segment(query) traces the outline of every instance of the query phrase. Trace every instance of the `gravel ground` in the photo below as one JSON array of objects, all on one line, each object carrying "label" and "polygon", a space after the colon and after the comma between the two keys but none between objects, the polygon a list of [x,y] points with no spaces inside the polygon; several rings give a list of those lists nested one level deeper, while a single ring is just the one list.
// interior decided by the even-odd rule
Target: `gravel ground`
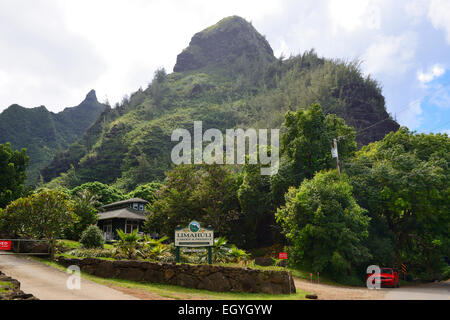
[{"label": "gravel ground", "polygon": [[364,288],[345,287],[345,286],[339,287],[323,284],[311,283],[310,281],[302,279],[294,278],[296,288],[310,292],[318,295],[318,300],[384,300],[386,297],[386,290],[390,289],[371,290]]}]

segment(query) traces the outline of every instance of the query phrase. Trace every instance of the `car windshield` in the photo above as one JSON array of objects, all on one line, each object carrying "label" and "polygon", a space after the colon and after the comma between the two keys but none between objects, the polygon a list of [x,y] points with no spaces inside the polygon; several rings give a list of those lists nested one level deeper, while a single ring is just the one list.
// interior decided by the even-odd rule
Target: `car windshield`
[{"label": "car windshield", "polygon": [[388,268],[382,268],[381,271],[381,273],[390,274],[394,273],[393,272],[392,269]]}]

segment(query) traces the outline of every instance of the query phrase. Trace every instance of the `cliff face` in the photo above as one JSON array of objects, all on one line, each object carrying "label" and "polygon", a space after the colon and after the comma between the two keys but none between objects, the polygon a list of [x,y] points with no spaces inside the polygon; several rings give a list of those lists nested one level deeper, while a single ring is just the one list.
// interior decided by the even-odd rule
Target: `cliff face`
[{"label": "cliff face", "polygon": [[271,63],[275,61],[272,49],[269,44],[263,36],[257,32],[253,26],[245,20],[237,16],[233,16],[221,20],[216,24],[194,35],[191,40],[189,46],[178,55],[176,64],[174,68],[174,72],[180,72],[198,69],[209,66],[212,67],[225,67],[231,65],[239,58],[244,57],[250,61],[258,61],[262,63]]}]

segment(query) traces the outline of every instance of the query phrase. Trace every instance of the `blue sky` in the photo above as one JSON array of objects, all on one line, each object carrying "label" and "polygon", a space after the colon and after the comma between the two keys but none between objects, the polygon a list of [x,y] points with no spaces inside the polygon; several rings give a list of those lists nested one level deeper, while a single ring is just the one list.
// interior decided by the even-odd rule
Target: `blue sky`
[{"label": "blue sky", "polygon": [[162,66],[171,72],[177,56],[188,44],[193,34],[230,15],[239,15],[251,22],[268,40],[277,56],[301,53],[313,47],[320,56],[348,60],[360,59],[362,71],[380,82],[386,101],[387,110],[396,117],[399,123],[419,132],[450,132],[450,0],[444,0],[250,0],[230,0],[226,1],[204,0],[165,1],[155,0],[96,0],[88,1],[66,0],[0,0],[0,111],[14,103],[29,107],[44,105],[50,110],[57,112],[65,107],[77,105],[91,88],[95,90],[100,101],[108,100],[112,104],[150,82],[156,69]]}]

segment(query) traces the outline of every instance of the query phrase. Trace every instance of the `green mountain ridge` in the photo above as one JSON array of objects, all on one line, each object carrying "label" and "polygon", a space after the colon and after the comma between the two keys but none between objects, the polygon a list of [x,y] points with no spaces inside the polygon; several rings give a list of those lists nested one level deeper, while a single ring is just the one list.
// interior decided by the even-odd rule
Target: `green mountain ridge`
[{"label": "green mountain ridge", "polygon": [[49,111],[43,106],[32,108],[26,108],[16,104],[11,105],[0,114],[0,143],[10,142],[12,147],[16,149],[27,148],[27,153],[30,157],[30,162],[27,171],[27,184],[32,185],[38,181],[40,170],[53,160],[55,155],[65,149],[81,137],[97,118],[100,113],[105,109],[105,106],[97,101],[95,91],[91,90],[83,101],[78,106],[67,108],[57,114]]},{"label": "green mountain ridge", "polygon": [[386,134],[399,128],[398,124],[391,119],[385,108],[385,102],[379,84],[371,78],[363,76],[358,64],[318,57],[313,50],[284,60],[275,58],[268,42],[250,24],[240,17],[233,16],[223,19],[216,24],[194,35],[188,47],[179,54],[173,73],[168,74],[163,70],[158,70],[151,84],[144,90],[140,89],[114,109],[107,108],[82,138],[73,144],[65,151],[56,155],[52,162],[40,172],[50,187],[60,185],[71,187],[91,180],[107,183],[128,191],[140,184],[164,178],[164,172],[171,167],[170,154],[175,142],[171,142],[171,132],[178,127],[193,131],[193,121],[203,121],[203,129],[216,128],[223,131],[228,128],[281,128],[286,111],[304,108],[313,103],[320,103],[326,113],[335,113],[358,130],[365,129],[357,137],[359,146],[382,139]]}]

